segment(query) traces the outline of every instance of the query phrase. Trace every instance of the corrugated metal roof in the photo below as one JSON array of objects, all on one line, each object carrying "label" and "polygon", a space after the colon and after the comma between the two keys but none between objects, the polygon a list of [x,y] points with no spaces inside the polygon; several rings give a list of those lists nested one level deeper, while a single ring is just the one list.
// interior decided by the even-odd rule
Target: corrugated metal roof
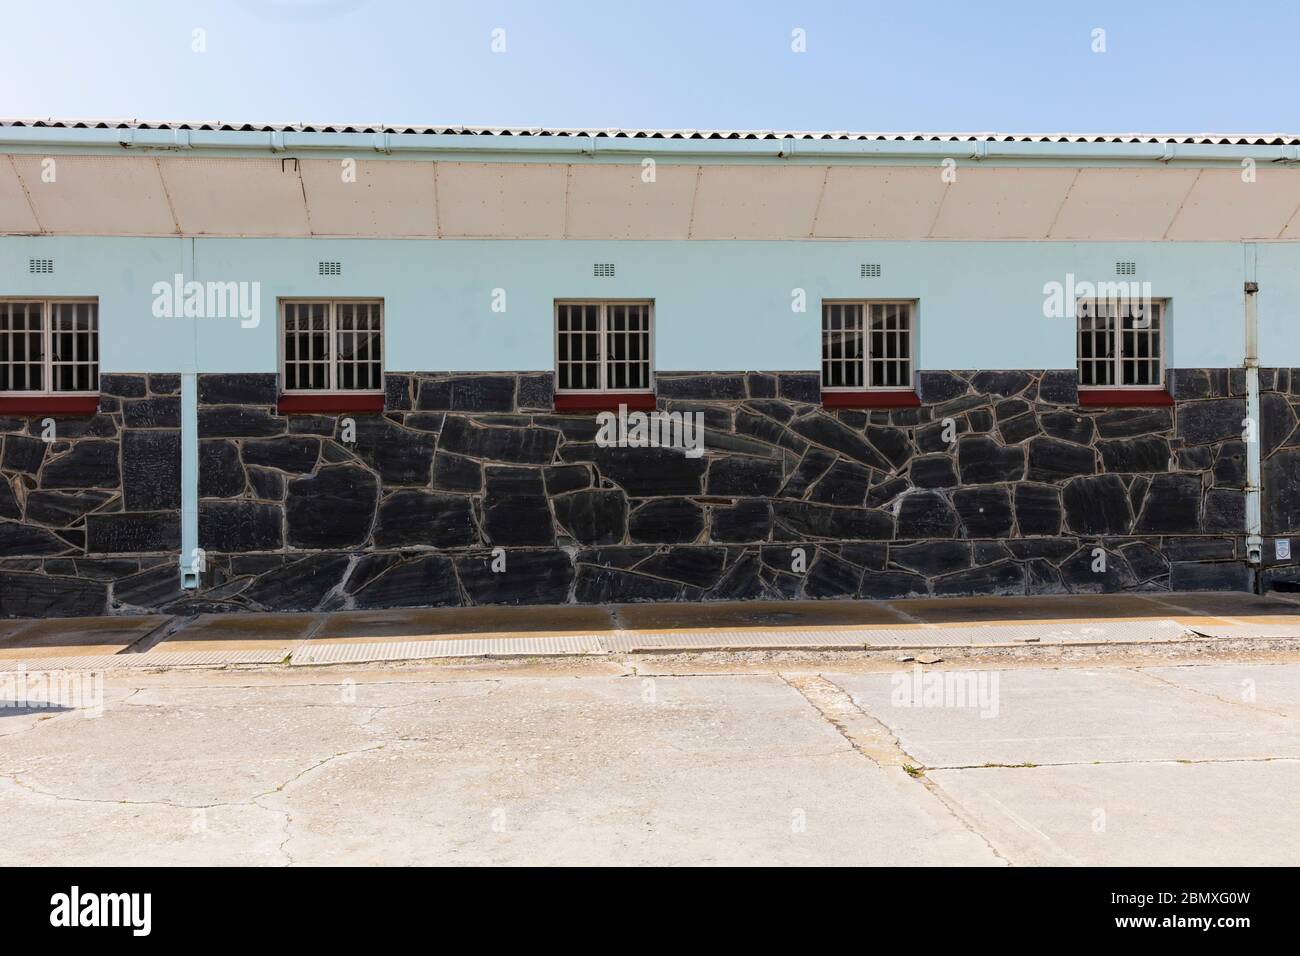
[{"label": "corrugated metal roof", "polygon": [[775,140],[788,139],[893,142],[972,142],[976,141],[1042,143],[1181,144],[1208,145],[1267,146],[1300,145],[1300,135],[1279,133],[1211,133],[1183,134],[1135,133],[1099,134],[1065,133],[1035,134],[987,132],[885,132],[737,130],[689,130],[443,126],[418,126],[375,124],[105,120],[0,118],[0,128],[187,130],[193,131],[394,134],[413,134],[504,137],[586,137],[632,139],[693,140]]}]

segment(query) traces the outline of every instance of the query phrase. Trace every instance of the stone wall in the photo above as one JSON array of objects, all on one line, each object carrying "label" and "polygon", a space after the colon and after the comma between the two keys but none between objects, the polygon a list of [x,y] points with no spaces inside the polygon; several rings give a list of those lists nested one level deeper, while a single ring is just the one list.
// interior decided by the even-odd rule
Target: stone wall
[{"label": "stone wall", "polygon": [[[1240,370],[1173,370],[1174,407],[1124,409],[1079,407],[1074,370],[920,373],[921,407],[873,410],[821,409],[816,373],[661,373],[656,380],[660,409],[703,414],[705,455],[691,459],[674,449],[599,447],[595,414],[556,415],[550,373],[388,375],[385,414],[279,415],[275,375],[200,375],[200,544],[208,555],[203,587],[187,594],[177,586],[179,407],[174,376],[107,376],[103,412],[73,425],[36,460],[37,422],[4,422],[3,468],[13,501],[0,492],[0,612],[8,614],[363,608],[462,604],[857,597],[1250,588],[1252,576],[1244,561],[1244,376]],[[1262,386],[1266,534],[1300,531],[1300,372],[1264,370]],[[1297,580],[1296,561],[1277,567],[1267,546],[1265,579],[1279,584]],[[1097,548],[1105,551],[1105,572],[1094,571]]]},{"label": "stone wall", "polygon": [[102,375],[99,413],[89,417],[44,416],[0,419],[0,616],[92,615],[154,604],[153,580],[176,575],[180,536],[180,418],[179,375]]}]

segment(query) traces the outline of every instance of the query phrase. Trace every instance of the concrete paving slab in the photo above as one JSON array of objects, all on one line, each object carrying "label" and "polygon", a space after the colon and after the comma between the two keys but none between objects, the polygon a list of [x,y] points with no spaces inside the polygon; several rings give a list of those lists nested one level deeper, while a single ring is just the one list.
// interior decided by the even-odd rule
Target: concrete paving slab
[{"label": "concrete paving slab", "polygon": [[1300,762],[1283,760],[1270,762],[1148,763],[930,771],[927,776],[960,807],[975,828],[1016,865],[1203,866],[1294,866],[1300,853]]},{"label": "concrete paving slab", "polygon": [[[268,807],[292,806],[292,838],[284,848],[297,861],[317,863],[526,863],[752,864],[838,861],[851,864],[995,863],[994,854],[901,771],[887,772],[861,757],[789,687],[773,676],[651,680],[557,679],[473,685],[473,692],[447,698],[434,705],[384,708],[371,724],[378,732],[407,742],[402,750],[365,753],[341,762],[266,801]],[[361,786],[384,792],[385,813],[375,814],[350,797]],[[405,836],[397,845],[385,834],[398,820]],[[757,728],[778,726],[782,734],[765,734]]]},{"label": "concrete paving slab", "polygon": [[[364,724],[374,710],[358,703],[347,682],[334,681],[311,686],[266,688],[255,694],[238,685],[189,688],[180,696],[143,695],[117,703],[107,703],[101,716],[90,718],[68,716],[39,724],[31,733],[8,737],[0,751],[0,776],[9,777],[29,790],[85,800],[188,807],[246,803],[339,754],[375,744],[374,736]],[[106,688],[130,687],[129,672],[105,675]]]},{"label": "concrete paving slab", "polygon": [[1196,666],[1144,667],[1141,672],[1186,689],[1215,697],[1237,704],[1300,719],[1300,665],[1290,663],[1208,664]]},{"label": "concrete paving slab", "polygon": [[[109,672],[100,713],[0,710],[0,865],[188,864],[709,863],[1254,865],[1291,863],[1300,856],[1300,761],[1293,757],[1296,719],[1283,714],[1300,695],[1300,663],[1002,670],[996,719],[948,707],[935,725],[914,721],[899,734],[902,747],[947,756],[962,747],[999,762],[1065,758],[1055,765],[957,769],[899,751],[876,718],[897,732],[901,707],[862,714],[836,686],[893,680],[889,671],[786,673],[781,663],[730,674],[633,675],[599,659],[588,665],[475,663],[453,667]],[[881,754],[930,767],[916,780]],[[1257,700],[1241,703],[1234,695],[1248,679],[1257,683]],[[879,698],[878,687],[852,694],[859,706]]]},{"label": "concrete paving slab", "polygon": [[[159,682],[109,706],[98,720],[51,720],[7,739],[0,757],[0,818],[21,837],[0,842],[0,865],[83,864],[100,862],[434,864],[461,863],[697,863],[996,864],[996,855],[915,780],[865,759],[788,684],[771,674],[743,677],[633,679],[602,676],[407,682],[170,686]],[[187,829],[200,820],[207,833]]]},{"label": "concrete paving slab", "polygon": [[323,620],[323,615],[263,613],[235,614],[204,614],[172,634],[153,649],[154,655],[215,652],[260,651],[280,650],[286,655],[313,633]]},{"label": "concrete paving slab", "polygon": [[1300,758],[1300,722],[1200,694],[1127,668],[966,670],[901,666],[893,674],[826,675],[853,696],[854,702],[885,724],[897,737],[901,748],[926,767],[1039,764],[1103,761]]},{"label": "concrete paving slab", "polygon": [[778,630],[828,628],[834,629],[896,627],[907,621],[886,602],[860,601],[791,601],[787,602],[733,602],[694,604],[650,604],[616,605],[615,611],[624,630],[646,633],[684,632],[712,629],[731,630],[745,628],[760,630]]},{"label": "concrete paving slab", "polygon": [[0,851],[0,865],[7,867],[30,866],[247,866],[284,865],[287,861],[277,849],[284,836],[281,814],[255,805],[239,806],[189,807],[164,804],[130,804],[75,802],[33,791],[6,780],[0,780],[0,812],[6,820],[40,821],[35,826],[7,827]]},{"label": "concrete paving slab", "polygon": [[481,638],[496,637],[562,636],[583,635],[610,630],[614,627],[608,610],[598,606],[512,607],[490,607],[417,609],[336,612],[328,615],[312,639],[313,644],[343,641],[365,643],[391,640],[406,641],[452,640],[472,636]]},{"label": "concrete paving slab", "polygon": [[84,655],[116,654],[164,625],[170,619],[160,616],[133,616],[129,617],[95,617],[50,619],[25,622],[26,626],[15,630],[6,637],[0,637],[0,659],[33,660]]}]

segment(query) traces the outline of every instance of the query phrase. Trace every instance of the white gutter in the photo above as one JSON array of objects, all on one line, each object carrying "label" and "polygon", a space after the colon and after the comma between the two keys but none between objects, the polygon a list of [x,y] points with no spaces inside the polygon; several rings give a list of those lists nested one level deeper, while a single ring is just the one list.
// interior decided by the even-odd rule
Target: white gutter
[{"label": "white gutter", "polygon": [[1257,301],[1258,285],[1256,278],[1256,245],[1247,242],[1244,246],[1246,261],[1246,280],[1244,284],[1245,320],[1246,421],[1242,424],[1247,428],[1245,445],[1247,472],[1245,492],[1247,562],[1256,568],[1260,567],[1262,556],[1261,478],[1262,438],[1262,424],[1260,418]]},{"label": "white gutter", "polygon": [[668,156],[763,160],[809,158],[822,160],[961,159],[980,161],[1070,160],[1096,162],[1186,163],[1237,162],[1247,158],[1264,163],[1300,163],[1300,146],[1149,143],[1021,142],[995,139],[888,141],[802,139],[797,137],[763,140],[640,138],[585,135],[565,136],[528,136],[398,133],[328,133],[281,131],[238,131],[126,129],[68,129],[48,127],[0,127],[0,147],[32,151],[56,149],[136,150],[170,152],[190,150],[279,154],[312,152],[377,153],[384,155],[490,154],[533,157]]}]

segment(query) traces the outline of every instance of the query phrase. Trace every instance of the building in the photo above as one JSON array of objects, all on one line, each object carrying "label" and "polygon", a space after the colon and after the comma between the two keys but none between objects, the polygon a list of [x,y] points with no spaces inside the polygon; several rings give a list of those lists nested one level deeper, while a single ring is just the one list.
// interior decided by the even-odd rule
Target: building
[{"label": "building", "polygon": [[1298,136],[1048,136],[632,132],[7,121],[0,128],[0,614],[9,616],[504,603],[830,598],[1144,590],[1295,588],[1300,571],[1290,547],[1300,532],[1300,144]]}]

